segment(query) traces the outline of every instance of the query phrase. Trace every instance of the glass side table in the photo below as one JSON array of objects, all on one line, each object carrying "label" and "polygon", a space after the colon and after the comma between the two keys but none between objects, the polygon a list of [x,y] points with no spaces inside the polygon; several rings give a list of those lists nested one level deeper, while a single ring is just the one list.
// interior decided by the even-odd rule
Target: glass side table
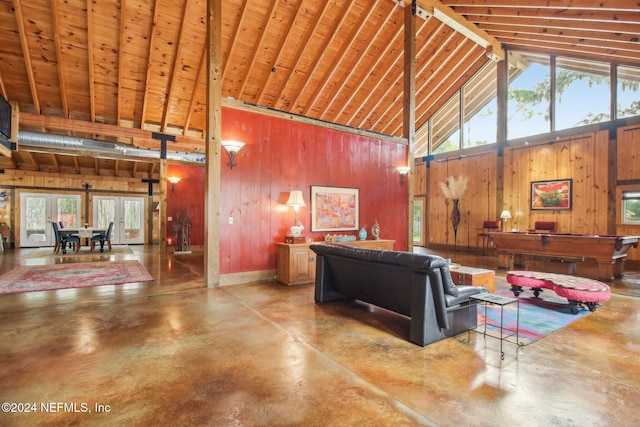
[{"label": "glass side table", "polygon": [[[482,293],[469,296],[469,305],[474,303],[478,305],[484,303],[485,321],[482,325],[479,325],[472,330],[480,333],[480,327],[484,326],[482,333],[485,337],[488,335],[500,339],[500,349],[501,359],[504,359],[503,342],[511,337],[515,336],[515,344],[519,346],[525,345],[519,341],[519,298],[511,297],[505,297],[490,293]],[[504,307],[512,303],[516,303],[516,324],[515,329],[509,329],[504,327]],[[500,324],[493,324],[488,322],[487,313],[487,308],[488,304],[500,306]],[[499,333],[499,337],[487,332],[487,326],[495,328]],[[468,332],[467,341],[470,341],[471,328],[468,328]],[[468,311],[469,319],[469,327],[471,324],[470,314],[471,310]]]}]

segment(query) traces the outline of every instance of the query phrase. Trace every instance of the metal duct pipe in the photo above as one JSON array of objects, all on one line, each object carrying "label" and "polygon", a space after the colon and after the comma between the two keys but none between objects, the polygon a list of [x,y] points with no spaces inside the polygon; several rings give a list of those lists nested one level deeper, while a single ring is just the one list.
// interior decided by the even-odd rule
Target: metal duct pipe
[{"label": "metal duct pipe", "polygon": [[[133,157],[149,159],[160,159],[160,154],[159,150],[143,149],[127,146],[122,144],[105,142],[89,139],[58,135],[26,131],[18,131],[18,143],[27,147],[40,148],[59,150],[69,150],[69,154],[79,154],[94,157],[104,157],[130,159]],[[172,151],[167,151],[167,159],[201,164],[205,162],[205,155],[196,153],[184,153]]]}]

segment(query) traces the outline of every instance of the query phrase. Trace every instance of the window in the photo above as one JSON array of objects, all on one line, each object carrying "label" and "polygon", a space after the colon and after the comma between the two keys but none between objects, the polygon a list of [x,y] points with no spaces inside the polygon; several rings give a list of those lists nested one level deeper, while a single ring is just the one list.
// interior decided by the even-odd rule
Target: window
[{"label": "window", "polygon": [[496,142],[497,130],[497,91],[496,70],[497,64],[493,62],[489,62],[486,66],[471,79],[464,87],[464,122],[463,133],[464,137],[463,148],[478,146]]},{"label": "window", "polygon": [[624,66],[617,66],[617,118],[623,118],[640,115],[640,68]]},{"label": "window", "polygon": [[460,108],[459,91],[447,103],[434,114],[431,122],[433,130],[432,143],[434,148],[433,151],[434,154],[447,152],[460,149],[460,135],[459,130],[460,120],[459,115]]},{"label": "window", "polygon": [[622,220],[623,224],[640,224],[640,190],[636,191],[627,191],[623,192],[622,197]]},{"label": "window", "polygon": [[610,120],[610,65],[606,63],[588,61],[580,59],[558,58],[556,62],[555,105],[555,130],[566,129],[587,124],[598,123]]},{"label": "window", "polygon": [[550,56],[541,54],[518,52],[509,52],[508,59],[508,80],[507,133],[510,139],[550,132]]}]

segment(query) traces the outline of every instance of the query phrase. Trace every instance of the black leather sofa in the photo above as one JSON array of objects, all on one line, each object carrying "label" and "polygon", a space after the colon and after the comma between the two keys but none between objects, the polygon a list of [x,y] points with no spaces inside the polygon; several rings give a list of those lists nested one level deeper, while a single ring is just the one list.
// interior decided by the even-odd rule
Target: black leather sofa
[{"label": "black leather sofa", "polygon": [[477,305],[469,305],[469,295],[488,291],[484,287],[456,286],[452,281],[449,269],[449,261],[441,257],[404,252],[355,248],[344,245],[326,244],[311,244],[311,248],[317,255],[315,293],[315,302],[321,304],[336,300],[355,299],[410,317],[409,341],[422,346],[459,334],[477,326]]}]

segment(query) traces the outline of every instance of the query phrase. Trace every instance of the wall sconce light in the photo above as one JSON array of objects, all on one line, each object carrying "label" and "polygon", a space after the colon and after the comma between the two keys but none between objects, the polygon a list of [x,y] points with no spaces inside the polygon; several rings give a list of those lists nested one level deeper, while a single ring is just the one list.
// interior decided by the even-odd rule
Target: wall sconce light
[{"label": "wall sconce light", "polygon": [[294,222],[294,226],[291,227],[290,232],[290,236],[300,236],[304,228],[301,224],[299,225],[297,214],[299,208],[305,206],[305,204],[301,190],[292,190],[290,194],[286,204],[294,208],[294,213],[295,217]]},{"label": "wall sconce light", "polygon": [[404,185],[405,179],[405,175],[406,175],[410,172],[411,168],[407,166],[400,166],[396,168],[397,171],[400,176],[401,180],[400,181],[401,185]]},{"label": "wall sconce light", "polygon": [[235,165],[235,157],[238,152],[242,149],[245,143],[239,141],[233,140],[224,140],[220,142],[227,152],[230,158],[230,162],[229,164],[232,170]]},{"label": "wall sconce light", "polygon": [[172,185],[172,191],[175,192],[176,188],[176,184],[182,179],[178,177],[168,177],[167,179]]},{"label": "wall sconce light", "polygon": [[507,220],[512,218],[512,216],[508,210],[503,210],[500,216],[500,218],[503,222],[503,230],[501,231],[504,231],[506,223]]}]

